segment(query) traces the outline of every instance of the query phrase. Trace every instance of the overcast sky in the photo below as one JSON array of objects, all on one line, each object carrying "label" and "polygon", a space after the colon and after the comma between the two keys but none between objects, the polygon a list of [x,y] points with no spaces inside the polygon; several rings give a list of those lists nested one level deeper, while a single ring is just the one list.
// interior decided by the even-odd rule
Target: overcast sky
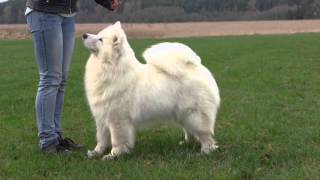
[{"label": "overcast sky", "polygon": [[0,0],[0,3],[8,1],[9,0]]}]

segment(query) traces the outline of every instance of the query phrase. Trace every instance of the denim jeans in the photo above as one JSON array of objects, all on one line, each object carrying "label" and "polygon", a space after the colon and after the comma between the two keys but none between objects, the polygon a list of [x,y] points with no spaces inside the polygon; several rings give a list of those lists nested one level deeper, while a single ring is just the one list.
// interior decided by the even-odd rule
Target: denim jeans
[{"label": "denim jeans", "polygon": [[68,73],[73,51],[75,38],[75,32],[74,17],[64,17],[57,14],[51,14],[37,11],[33,11],[27,15],[27,22],[33,38],[36,59],[40,79],[39,82],[35,105],[38,130],[38,134],[40,141],[40,148],[43,148],[53,144],[58,144],[58,139],[62,132],[60,124],[61,124],[61,118],[64,101],[64,96]]}]

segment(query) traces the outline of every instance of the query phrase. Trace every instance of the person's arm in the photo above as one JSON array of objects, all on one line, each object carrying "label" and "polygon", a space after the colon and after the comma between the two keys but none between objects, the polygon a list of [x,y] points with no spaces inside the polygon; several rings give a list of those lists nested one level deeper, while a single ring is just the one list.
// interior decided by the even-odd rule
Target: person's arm
[{"label": "person's arm", "polygon": [[95,0],[95,2],[104,7],[112,11],[116,9],[120,6],[121,0]]}]

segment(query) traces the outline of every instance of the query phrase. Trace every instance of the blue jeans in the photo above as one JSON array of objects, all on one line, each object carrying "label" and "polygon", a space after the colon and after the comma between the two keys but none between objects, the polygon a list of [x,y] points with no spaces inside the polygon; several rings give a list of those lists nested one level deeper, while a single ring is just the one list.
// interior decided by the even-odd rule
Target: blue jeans
[{"label": "blue jeans", "polygon": [[64,100],[64,94],[67,81],[68,73],[73,51],[75,38],[75,32],[74,17],[64,17],[57,14],[52,14],[34,11],[27,15],[27,22],[33,38],[36,59],[40,78],[38,88],[36,99],[36,114],[38,130],[38,134],[40,141],[40,148],[44,148],[50,145],[59,143],[58,139],[62,132],[60,124]]}]

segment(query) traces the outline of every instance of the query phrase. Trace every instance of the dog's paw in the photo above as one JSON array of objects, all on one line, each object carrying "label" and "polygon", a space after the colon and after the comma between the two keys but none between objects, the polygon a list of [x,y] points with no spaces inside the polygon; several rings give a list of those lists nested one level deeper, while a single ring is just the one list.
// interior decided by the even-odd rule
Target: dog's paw
[{"label": "dog's paw", "polygon": [[217,149],[220,147],[214,144],[209,144],[207,145],[203,145],[201,149],[201,154],[209,154],[213,151],[217,150]]},{"label": "dog's paw", "polygon": [[99,152],[98,154],[95,150],[88,150],[87,155],[88,158],[91,159],[95,158],[95,157],[99,156]]},{"label": "dog's paw", "polygon": [[109,153],[109,154],[102,157],[102,160],[105,161],[115,160],[117,157],[116,155]]},{"label": "dog's paw", "polygon": [[189,144],[196,143],[195,139],[191,138],[193,139],[186,139],[179,141],[179,145],[184,145]]},{"label": "dog's paw", "polygon": [[184,140],[180,140],[182,141],[179,141],[179,145],[184,145],[189,143],[189,141]]}]

